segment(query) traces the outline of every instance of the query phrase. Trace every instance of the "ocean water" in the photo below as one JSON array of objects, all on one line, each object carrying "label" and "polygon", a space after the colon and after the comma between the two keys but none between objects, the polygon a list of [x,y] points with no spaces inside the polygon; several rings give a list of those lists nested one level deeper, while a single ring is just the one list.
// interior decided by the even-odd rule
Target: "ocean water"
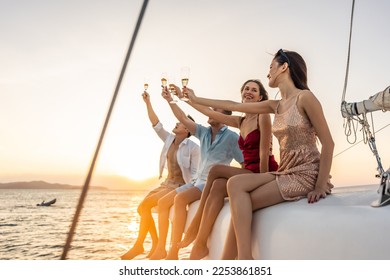
[{"label": "ocean water", "polygon": [[[1,198],[0,211],[0,260],[53,260],[60,259],[78,202],[82,190],[11,189],[0,189]],[[90,190],[89,190],[76,230],[67,258],[73,260],[116,260],[131,247],[137,237],[139,218],[137,207],[147,192],[143,191]],[[145,253],[140,255],[135,259],[145,259],[151,245],[151,241],[148,235],[144,243]],[[48,201],[54,198],[58,201],[49,207],[37,207],[36,204],[44,200]],[[188,249],[181,252],[180,259],[188,258],[189,253]]]}]

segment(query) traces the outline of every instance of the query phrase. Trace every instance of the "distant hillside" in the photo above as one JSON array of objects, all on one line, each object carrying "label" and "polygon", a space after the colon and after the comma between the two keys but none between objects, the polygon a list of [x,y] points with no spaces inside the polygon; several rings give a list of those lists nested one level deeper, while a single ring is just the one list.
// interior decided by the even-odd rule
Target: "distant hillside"
[{"label": "distant hillside", "polygon": [[[79,186],[64,184],[54,183],[50,183],[43,181],[32,181],[30,182],[16,182],[4,183],[0,183],[0,189],[78,189],[82,187],[83,186]],[[107,189],[106,187],[96,186],[91,186],[91,188],[96,189]]]}]

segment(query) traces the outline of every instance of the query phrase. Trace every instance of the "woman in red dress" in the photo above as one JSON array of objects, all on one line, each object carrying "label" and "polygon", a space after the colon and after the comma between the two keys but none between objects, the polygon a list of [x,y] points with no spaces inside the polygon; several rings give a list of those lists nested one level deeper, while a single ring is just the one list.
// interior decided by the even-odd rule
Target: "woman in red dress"
[{"label": "woman in red dress", "polygon": [[[243,153],[244,159],[243,168],[228,166],[217,165],[211,168],[201,198],[199,207],[179,247],[185,247],[194,241],[194,244],[190,255],[190,259],[201,259],[208,255],[207,241],[215,221],[220,211],[224,205],[224,198],[228,196],[227,191],[227,180],[233,176],[240,174],[266,172],[278,170],[278,165],[272,154],[272,144],[271,119],[268,114],[247,114],[243,117],[239,116],[228,116],[214,111],[207,107],[190,103],[195,109],[212,118],[229,126],[239,128],[240,134],[238,143]],[[241,88],[241,97],[243,103],[252,102],[260,102],[268,99],[268,95],[264,87],[259,80],[247,80]]]}]

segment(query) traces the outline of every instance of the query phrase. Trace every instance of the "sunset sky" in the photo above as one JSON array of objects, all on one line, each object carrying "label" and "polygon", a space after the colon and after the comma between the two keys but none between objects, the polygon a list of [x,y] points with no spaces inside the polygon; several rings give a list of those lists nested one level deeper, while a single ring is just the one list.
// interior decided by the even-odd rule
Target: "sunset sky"
[{"label": "sunset sky", "polygon": [[[340,108],[345,76],[352,0],[323,0],[319,1],[299,0],[197,1],[167,0],[163,1],[150,1],[114,109],[95,170],[92,185],[133,188],[127,180],[143,180],[157,176],[159,155],[163,144],[151,128],[141,96],[145,76],[149,79],[151,97],[155,110],[166,129],[171,130],[176,122],[169,107],[160,95],[160,74],[166,72],[178,80],[181,66],[191,67],[189,86],[200,96],[240,101],[240,86],[246,79],[260,78],[273,100],[278,90],[269,88],[266,77],[273,54],[280,48],[297,51],[305,58],[308,68],[309,86],[321,102],[335,142],[335,155],[351,147],[345,136]],[[142,2],[134,0],[82,0],[0,0],[0,32],[1,36],[0,67],[0,182],[42,180],[61,183],[83,184],[102,128]],[[350,102],[364,100],[390,85],[390,39],[389,22],[390,0],[356,0],[355,9],[350,68],[346,100]],[[378,183],[375,177],[377,164],[368,146],[361,143],[333,158],[332,173],[334,186]],[[385,170],[389,167],[390,112],[373,112],[375,130],[384,129],[376,134],[377,147]],[[199,114],[182,101],[179,105],[198,122],[206,125],[207,118]],[[277,140],[274,139],[274,152],[279,159]],[[357,141],[363,139],[359,126]]]}]

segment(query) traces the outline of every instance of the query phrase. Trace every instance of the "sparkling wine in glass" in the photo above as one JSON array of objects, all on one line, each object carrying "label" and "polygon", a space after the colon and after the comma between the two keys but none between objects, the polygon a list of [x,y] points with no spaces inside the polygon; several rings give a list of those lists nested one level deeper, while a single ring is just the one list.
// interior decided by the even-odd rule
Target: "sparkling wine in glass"
[{"label": "sparkling wine in glass", "polygon": [[162,88],[166,88],[167,86],[168,80],[167,73],[165,72],[163,72],[161,76],[161,86]]},{"label": "sparkling wine in glass", "polygon": [[[188,67],[182,67],[181,70],[181,80],[183,88],[187,88],[186,87],[188,84],[189,80],[190,68]],[[183,96],[183,97],[179,98],[184,101],[188,101],[189,99],[187,97]]]},{"label": "sparkling wine in glass", "polygon": [[169,102],[172,103],[177,103],[179,99],[176,91],[174,86],[175,82],[175,79],[172,75],[169,79],[170,82],[169,85],[168,89],[173,99]]},{"label": "sparkling wine in glass", "polygon": [[145,97],[145,95],[149,86],[149,79],[148,77],[144,77],[144,90],[141,95],[144,97]]},{"label": "sparkling wine in glass", "polygon": [[149,86],[149,79],[148,78],[144,78],[144,91],[148,91],[147,90]]}]

